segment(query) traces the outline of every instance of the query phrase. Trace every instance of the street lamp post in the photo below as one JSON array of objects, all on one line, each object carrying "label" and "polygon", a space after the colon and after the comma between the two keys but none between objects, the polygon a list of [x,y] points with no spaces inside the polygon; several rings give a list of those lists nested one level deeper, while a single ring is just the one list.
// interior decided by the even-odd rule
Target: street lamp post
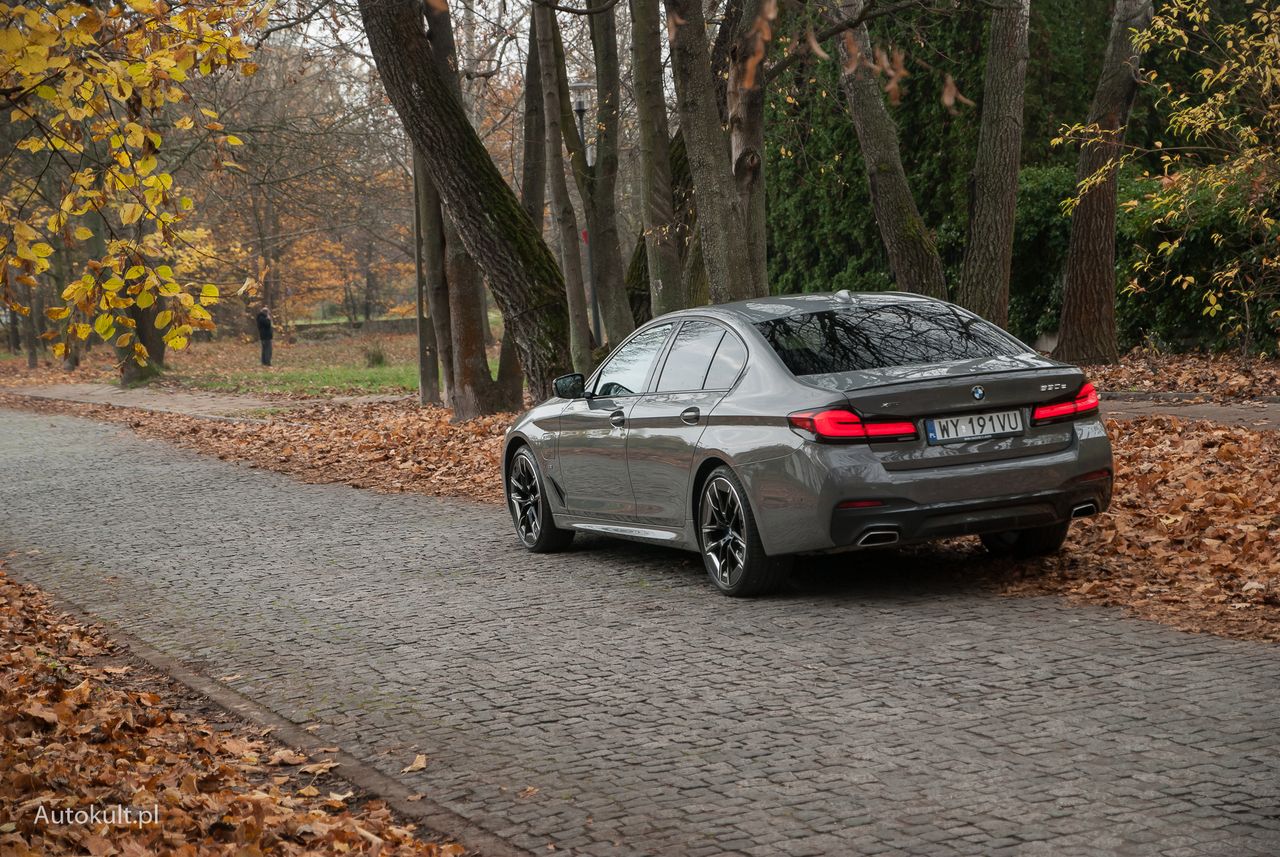
[{"label": "street lamp post", "polygon": [[[593,243],[588,228],[583,228],[582,233],[586,248],[586,284],[591,300],[592,331],[597,346],[603,345],[599,300],[594,281]],[[573,110],[577,117],[579,136],[583,146],[588,170],[593,169],[592,147],[588,145],[585,133],[585,117],[587,110],[586,93],[593,89],[593,83],[581,81],[569,85],[574,94]],[[583,198],[584,214],[589,201]]]}]

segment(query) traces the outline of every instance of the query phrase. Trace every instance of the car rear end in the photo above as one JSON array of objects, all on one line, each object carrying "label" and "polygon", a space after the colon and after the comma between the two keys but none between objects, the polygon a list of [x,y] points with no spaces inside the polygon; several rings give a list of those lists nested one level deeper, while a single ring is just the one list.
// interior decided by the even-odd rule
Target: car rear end
[{"label": "car rear end", "polygon": [[994,326],[950,304],[908,296],[868,296],[843,306],[771,321],[758,326],[769,345],[802,385],[831,393],[826,405],[788,412],[787,428],[801,440],[790,459],[756,467],[749,476],[764,497],[761,525],[770,553],[865,547],[1048,526],[1104,511],[1111,501],[1112,451],[1098,411],[1098,395],[1079,369],[1044,359]]}]

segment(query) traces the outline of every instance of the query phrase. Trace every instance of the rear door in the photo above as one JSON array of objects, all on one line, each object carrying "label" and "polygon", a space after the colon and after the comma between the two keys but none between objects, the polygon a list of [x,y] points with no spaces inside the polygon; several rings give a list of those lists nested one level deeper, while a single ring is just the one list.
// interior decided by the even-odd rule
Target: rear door
[{"label": "rear door", "polygon": [[589,383],[586,398],[570,401],[561,414],[557,447],[559,480],[566,506],[571,513],[590,517],[619,518],[634,515],[634,499],[627,470],[626,447],[631,412],[647,387],[657,357],[661,352],[675,324],[665,323],[640,331],[614,352]]},{"label": "rear door", "polygon": [[645,522],[674,527],[683,525],[687,514],[686,504],[694,454],[711,412],[741,372],[747,351],[739,338],[720,324],[705,319],[687,319],[676,333],[651,390],[639,399],[631,412],[627,442],[627,459],[637,517]]}]

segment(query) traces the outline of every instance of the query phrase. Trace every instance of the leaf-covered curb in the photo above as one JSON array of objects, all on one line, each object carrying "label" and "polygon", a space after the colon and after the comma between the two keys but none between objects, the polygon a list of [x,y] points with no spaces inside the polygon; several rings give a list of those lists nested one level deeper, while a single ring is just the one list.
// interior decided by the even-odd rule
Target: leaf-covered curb
[{"label": "leaf-covered curb", "polygon": [[[361,800],[330,774],[335,762],[310,759],[241,724],[211,723],[198,713],[186,712],[167,681],[124,657],[100,631],[80,625],[52,609],[46,596],[34,587],[17,584],[0,569],[0,853],[17,857],[60,854],[125,855],[175,854],[282,855],[333,853],[458,857],[463,847],[417,840],[412,825],[399,823],[380,800]],[[156,822],[122,824],[118,808],[157,812]],[[87,814],[96,809],[95,821],[60,824],[64,812]]]}]

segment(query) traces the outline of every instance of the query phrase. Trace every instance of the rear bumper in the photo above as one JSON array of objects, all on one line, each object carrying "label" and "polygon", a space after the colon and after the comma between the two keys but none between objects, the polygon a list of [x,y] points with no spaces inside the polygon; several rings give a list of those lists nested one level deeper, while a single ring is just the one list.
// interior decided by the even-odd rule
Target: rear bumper
[{"label": "rear bumper", "polygon": [[[1113,462],[1110,444],[1100,418],[1055,426],[1060,442],[1053,451],[1010,459],[903,470],[886,470],[884,455],[864,445],[808,444],[781,458],[735,468],[747,488],[765,551],[773,555],[826,551],[856,546],[867,530],[877,525],[895,529],[902,542],[1037,526],[1069,519],[1075,506],[1093,501],[1101,512],[1110,504]],[[851,500],[878,500],[885,505],[837,511],[839,503]]]},{"label": "rear bumper", "polygon": [[978,501],[967,501],[919,505],[902,500],[886,500],[884,506],[874,508],[834,510],[830,523],[830,541],[835,548],[911,542],[1048,525],[1070,519],[1100,513],[1110,505],[1113,478],[1109,472],[1105,475],[1066,485],[1054,490],[1004,496]]}]

